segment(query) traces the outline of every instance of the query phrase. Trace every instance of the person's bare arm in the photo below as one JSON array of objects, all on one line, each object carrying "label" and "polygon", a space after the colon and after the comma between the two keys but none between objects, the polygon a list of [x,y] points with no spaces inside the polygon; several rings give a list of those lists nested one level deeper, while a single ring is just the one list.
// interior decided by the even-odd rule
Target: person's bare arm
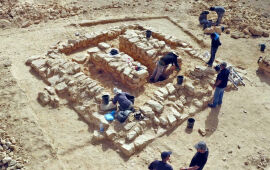
[{"label": "person's bare arm", "polygon": [[221,82],[221,80],[217,80],[213,86],[213,88],[217,87]]}]

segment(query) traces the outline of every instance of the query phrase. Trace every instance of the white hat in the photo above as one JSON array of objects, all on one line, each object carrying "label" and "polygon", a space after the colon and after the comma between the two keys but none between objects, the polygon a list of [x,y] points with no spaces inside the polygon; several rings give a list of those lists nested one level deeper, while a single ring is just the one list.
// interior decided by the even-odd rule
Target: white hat
[{"label": "white hat", "polygon": [[122,90],[117,88],[114,88],[113,91],[115,95],[120,94],[118,93],[122,93]]}]

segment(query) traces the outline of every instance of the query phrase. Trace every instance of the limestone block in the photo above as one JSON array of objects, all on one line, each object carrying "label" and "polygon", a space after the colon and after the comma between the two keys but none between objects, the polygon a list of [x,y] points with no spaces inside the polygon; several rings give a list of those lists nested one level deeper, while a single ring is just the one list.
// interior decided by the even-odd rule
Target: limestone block
[{"label": "limestone block", "polygon": [[164,108],[164,106],[159,103],[158,102],[153,100],[149,100],[147,103],[153,110],[159,113],[163,113],[162,112]]},{"label": "limestone block", "polygon": [[175,116],[176,119],[181,119],[181,113],[178,113],[180,112],[175,109],[176,108],[170,107],[169,110],[171,114]]},{"label": "limestone block", "polygon": [[37,71],[39,71],[43,66],[44,68],[46,64],[46,60],[44,59],[39,59],[32,61],[31,66],[31,67]]},{"label": "limestone block", "polygon": [[154,113],[152,109],[153,108],[148,107],[150,106],[145,105],[143,106],[142,107],[141,105],[140,110],[146,117],[153,118],[155,114]]},{"label": "limestone block", "polygon": [[182,114],[181,116],[181,120],[183,120],[183,121],[187,119],[188,119],[189,115],[187,114]]},{"label": "limestone block", "polygon": [[175,95],[170,95],[169,97],[168,95],[168,100],[172,101],[176,101],[177,99]]},{"label": "limestone block", "polygon": [[191,116],[195,115],[196,111],[197,113],[197,108],[193,105],[190,106],[188,111],[189,115],[193,115]]},{"label": "limestone block", "polygon": [[131,144],[124,144],[120,146],[120,150],[127,156],[131,156],[135,151],[135,147],[133,143],[129,143]]},{"label": "limestone block", "polygon": [[136,148],[137,149],[141,149],[145,146],[155,138],[155,136],[150,134],[143,134],[145,135],[141,135],[136,138],[134,142],[134,144]]},{"label": "limestone block", "polygon": [[51,105],[53,107],[59,107],[60,101],[60,99],[56,96],[51,96],[50,106]]},{"label": "limestone block", "polygon": [[263,34],[263,30],[258,27],[248,27],[250,33],[254,36],[262,36]]},{"label": "limestone block", "polygon": [[29,65],[35,60],[41,59],[43,57],[39,56],[32,56],[28,58],[25,63],[28,65]]},{"label": "limestone block", "polygon": [[191,96],[192,94],[193,96],[195,89],[192,83],[190,82],[186,82],[184,85],[185,88]]},{"label": "limestone block", "polygon": [[86,60],[86,55],[77,55],[73,57],[72,56],[72,61],[74,61],[80,64],[83,64]]},{"label": "limestone block", "polygon": [[102,140],[106,137],[98,131],[96,130],[95,129],[92,137],[92,141],[97,142],[95,141],[99,141]]},{"label": "limestone block", "polygon": [[67,88],[67,86],[65,82],[60,82],[62,83],[57,84],[55,87],[56,92],[61,94],[66,92]]},{"label": "limestone block", "polygon": [[126,67],[124,70],[123,74],[128,76],[131,72],[133,70],[129,67]]},{"label": "limestone block", "polygon": [[104,115],[99,114],[98,112],[94,112],[91,116],[92,117],[91,122],[92,120],[92,123],[96,124],[98,127],[100,123],[102,123],[104,127],[105,131],[109,126],[109,125],[108,121],[105,119]]},{"label": "limestone block", "polygon": [[87,49],[87,53],[91,55],[95,53],[100,52],[100,49],[97,47],[94,47],[90,48],[88,51]]},{"label": "limestone block", "polygon": [[135,71],[134,74],[135,76],[141,78],[139,79],[144,79],[149,76],[149,73],[146,71],[148,70],[142,69],[138,71]]},{"label": "limestone block", "polygon": [[159,89],[159,90],[163,95],[164,98],[166,98],[169,94],[168,90],[164,87],[162,88]]},{"label": "limestone block", "polygon": [[135,131],[134,130],[130,131],[127,135],[127,140],[130,141],[134,140],[138,135],[139,134]]},{"label": "limestone block", "polygon": [[46,105],[50,102],[50,97],[48,93],[46,92],[39,92],[38,95],[38,100],[41,104],[41,105],[45,106]]},{"label": "limestone block", "polygon": [[215,32],[214,28],[212,27],[210,28],[208,28],[204,29],[204,33],[206,34],[210,34]]},{"label": "limestone block", "polygon": [[153,57],[157,54],[157,50],[156,49],[152,49],[147,51],[146,50],[146,54],[150,57],[152,58]]},{"label": "limestone block", "polygon": [[168,123],[172,126],[174,126],[175,125],[177,121],[176,117],[172,114],[168,114],[170,115],[167,115]]},{"label": "limestone block", "polygon": [[77,106],[73,106],[74,110],[81,115],[84,115],[86,112],[86,107],[81,105],[75,105]]},{"label": "limestone block", "polygon": [[154,94],[159,101],[164,101],[163,95],[164,97],[163,93],[162,93],[159,91],[155,91]]},{"label": "limestone block", "polygon": [[105,50],[111,47],[110,45],[104,42],[102,42],[98,44],[98,46],[101,50]]},{"label": "limestone block", "polygon": [[203,102],[197,99],[195,99],[194,98],[193,103],[196,107],[201,108],[203,107]]},{"label": "limestone block", "polygon": [[137,134],[141,134],[142,132],[142,128],[141,130],[140,126],[136,126],[134,129],[134,130]]},{"label": "limestone block", "polygon": [[165,47],[166,43],[163,41],[159,41],[158,43],[161,48]]},{"label": "limestone block", "polygon": [[267,73],[268,71],[270,74],[270,56],[266,56],[258,60],[258,62],[259,68]]},{"label": "limestone block", "polygon": [[109,129],[108,128],[106,132],[105,132],[107,137],[110,139],[113,139],[116,135],[116,131],[114,129],[110,128]]},{"label": "limestone block", "polygon": [[109,103],[105,105],[105,104],[102,103],[100,106],[100,110],[102,111],[106,111],[115,110],[117,109],[117,105],[114,105],[111,100]]},{"label": "limestone block", "polygon": [[85,74],[83,72],[79,72],[77,73],[74,75],[73,74],[73,78],[77,79],[78,78],[83,75]]},{"label": "limestone block", "polygon": [[167,126],[168,125],[168,121],[167,118],[163,117],[160,117],[159,119],[161,124],[164,126]]},{"label": "limestone block", "polygon": [[176,89],[172,83],[168,83],[166,86],[167,89],[170,95],[171,93],[171,95],[174,94],[176,91]]},{"label": "limestone block", "polygon": [[135,43],[141,41],[136,37],[132,38],[128,40],[130,43]]},{"label": "limestone block", "polygon": [[48,79],[48,83],[53,86],[58,83],[60,79],[59,75],[55,75],[49,78]]},{"label": "limestone block", "polygon": [[54,88],[50,86],[46,86],[44,89],[51,95],[54,95],[55,93],[55,89]]},{"label": "limestone block", "polygon": [[154,117],[154,122],[157,126],[158,125],[160,124],[160,120],[155,116]]},{"label": "limestone block", "polygon": [[127,123],[124,127],[124,130],[128,131],[129,130],[133,128],[136,124],[136,122],[129,122],[131,123]]}]

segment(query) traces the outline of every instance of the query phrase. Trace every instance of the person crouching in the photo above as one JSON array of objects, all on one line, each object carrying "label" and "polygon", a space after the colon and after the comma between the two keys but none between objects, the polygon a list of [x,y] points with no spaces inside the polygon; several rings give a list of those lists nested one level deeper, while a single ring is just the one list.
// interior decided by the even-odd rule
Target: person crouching
[{"label": "person crouching", "polygon": [[115,95],[112,102],[113,102],[114,105],[118,103],[117,102],[119,103],[119,110],[121,111],[130,110],[134,110],[133,106],[133,102],[128,98],[134,97],[128,93],[124,92],[121,92],[123,91],[117,88],[114,88],[113,91]]}]

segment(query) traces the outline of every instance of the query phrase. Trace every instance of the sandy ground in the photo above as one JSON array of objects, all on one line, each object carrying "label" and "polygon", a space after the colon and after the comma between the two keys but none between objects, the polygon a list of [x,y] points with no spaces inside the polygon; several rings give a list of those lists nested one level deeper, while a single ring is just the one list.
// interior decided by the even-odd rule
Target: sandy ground
[{"label": "sandy ground", "polygon": [[[59,108],[53,109],[41,106],[36,99],[37,93],[46,86],[24,63],[27,57],[38,54],[44,54],[51,45],[62,39],[67,39],[73,36],[75,32],[90,32],[108,28],[113,25],[102,25],[91,27],[78,28],[67,25],[73,22],[91,18],[100,19],[115,15],[119,17],[141,15],[169,15],[178,19],[180,24],[187,28],[191,29],[192,33],[210,44],[210,38],[202,34],[201,28],[197,27],[197,18],[188,16],[184,11],[190,7],[191,3],[172,1],[167,2],[156,1],[144,8],[134,7],[135,8],[101,10],[87,14],[34,25],[24,29],[13,28],[0,31],[0,59],[1,69],[0,90],[0,105],[1,127],[11,135],[17,138],[23,149],[17,153],[29,161],[25,165],[27,169],[130,169],[147,169],[148,164],[155,159],[160,159],[160,152],[167,150],[172,150],[171,163],[175,170],[188,165],[195,152],[193,145],[200,140],[206,141],[210,151],[209,159],[204,169],[209,170],[216,170],[239,169],[248,170],[257,169],[257,165],[262,161],[261,157],[267,158],[269,165],[270,151],[270,79],[257,71],[257,58],[263,54],[259,52],[258,44],[264,42],[269,44],[270,38],[231,39],[230,35],[222,34],[221,39],[222,44],[216,56],[245,69],[249,80],[245,80],[246,86],[240,87],[238,91],[232,91],[225,93],[224,102],[221,108],[204,110],[195,116],[196,121],[193,131],[189,133],[185,131],[185,123],[166,135],[155,140],[139,153],[128,158],[118,153],[107,143],[95,145],[91,144],[92,127],[87,124],[62,100]],[[166,21],[153,20],[139,23],[155,27],[164,32],[190,42],[194,47],[199,48],[198,44],[185,34]],[[177,12],[161,12],[160,7],[165,5],[173,4],[182,9]],[[111,2],[82,1],[81,3],[99,7]],[[206,128],[211,130],[204,138],[196,131],[200,128]],[[256,1],[269,7],[266,11],[270,8],[269,1]],[[264,53],[269,55],[269,49]],[[139,2],[129,2],[137,4]]]}]

